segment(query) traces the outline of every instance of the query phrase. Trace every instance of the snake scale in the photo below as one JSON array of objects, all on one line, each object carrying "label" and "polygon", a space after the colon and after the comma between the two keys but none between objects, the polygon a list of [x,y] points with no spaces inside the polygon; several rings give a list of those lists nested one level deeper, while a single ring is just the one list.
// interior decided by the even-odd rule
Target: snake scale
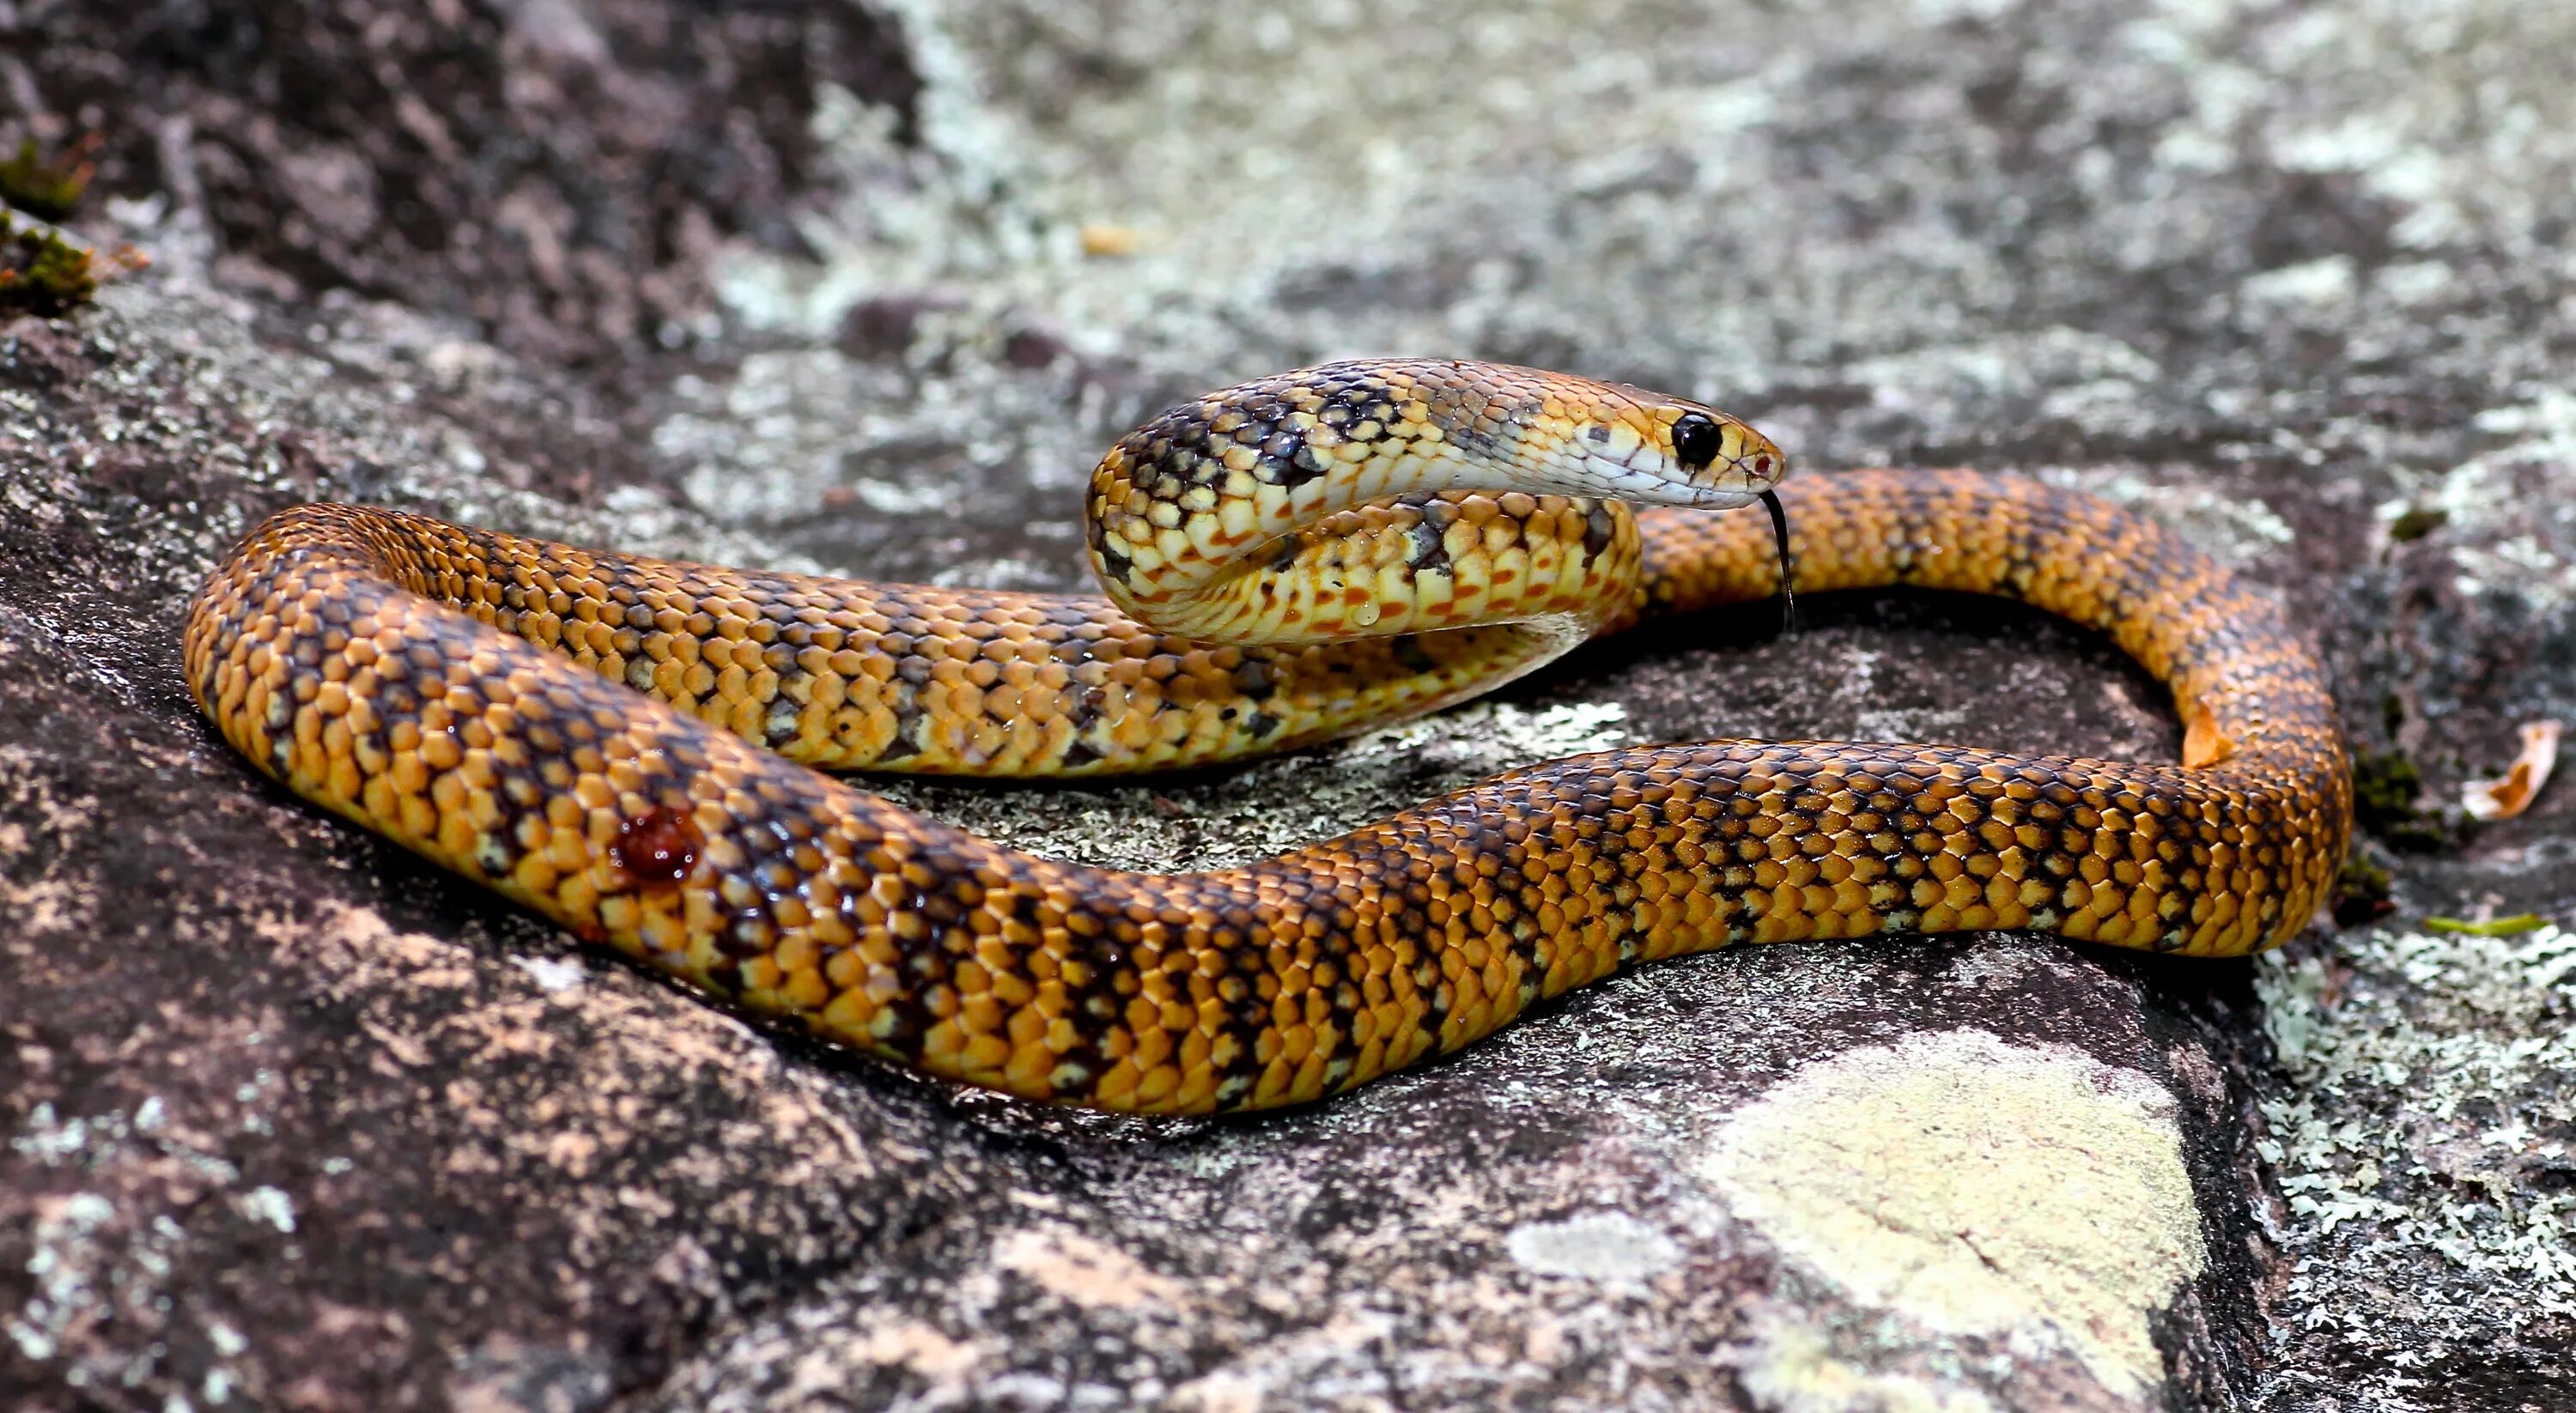
[{"label": "snake scale", "polygon": [[717,994],[926,1072],[1031,1097],[1121,1110],[1196,1113],[1306,1102],[1471,1043],[1534,1004],[1635,963],[1743,942],[2000,928],[2206,956],[2277,945],[2308,923],[2345,851],[2352,807],[2344,743],[2319,665],[2279,608],[2154,520],[2083,494],[2004,474],[1848,472],[1785,485],[1800,591],[1904,584],[2011,596],[2104,632],[2169,686],[2187,728],[2180,765],[2030,757],[1935,745],[1731,741],[1610,751],[1517,770],[1346,835],[1245,867],[1173,876],[1110,871],[1023,854],[915,814],[814,768],[1069,776],[1205,764],[1333,737],[1477,693],[1603,631],[1781,591],[1783,568],[1755,517],[1704,513],[1772,494],[1788,463],[1771,442],[1722,412],[1637,390],[1500,365],[1389,360],[1308,368],[1187,402],[1121,439],[1093,474],[1087,533],[1107,599],[834,580],[614,556],[374,508],[306,504],[263,523],[216,569],[190,609],[184,647],[190,688],[226,740],[293,791],[565,924]]}]

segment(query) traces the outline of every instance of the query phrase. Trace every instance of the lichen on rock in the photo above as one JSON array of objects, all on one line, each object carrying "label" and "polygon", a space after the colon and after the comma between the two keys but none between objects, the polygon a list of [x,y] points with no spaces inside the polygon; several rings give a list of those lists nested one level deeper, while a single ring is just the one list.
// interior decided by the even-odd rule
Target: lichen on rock
[{"label": "lichen on rock", "polygon": [[[2503,1389],[2544,1389],[2576,1323],[2576,934],[2553,926],[2508,936],[2373,929],[2347,935],[2337,954],[2264,959],[2259,980],[2286,1083],[2264,1098],[2266,1159],[2275,1166],[2285,1209],[2275,1229],[2295,1264],[2276,1306],[2283,1342],[2293,1350],[2332,1336],[2375,1340],[2380,1316],[2345,1293],[2358,1287],[2403,1292],[2412,1339],[2389,1354],[2391,1388],[2426,1395],[2482,1377]],[[2329,1383],[2293,1372],[2294,1386]]]},{"label": "lichen on rock", "polygon": [[1813,1278],[1864,1309],[1942,1335],[2068,1352],[2112,1395],[2135,1397],[2163,1380],[2150,1321],[2208,1265],[2199,1216],[2182,1152],[2173,1095],[2145,1073],[2106,1068],[2079,1050],[2009,1046],[1978,1030],[1915,1034],[1894,1045],[1848,1050],[1806,1068],[1728,1118],[1696,1169],[1728,1195],[1731,1208]]}]

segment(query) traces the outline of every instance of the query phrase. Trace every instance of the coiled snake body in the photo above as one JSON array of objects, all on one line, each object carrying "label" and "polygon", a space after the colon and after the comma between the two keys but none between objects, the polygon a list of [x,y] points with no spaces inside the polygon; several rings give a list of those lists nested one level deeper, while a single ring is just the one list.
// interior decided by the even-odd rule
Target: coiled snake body
[{"label": "coiled snake body", "polygon": [[603,555],[380,509],[308,504],[259,526],[214,573],[191,608],[184,651],[191,690],[227,740],[292,790],[595,938],[715,992],[928,1072],[1033,1097],[1135,1111],[1204,1112],[1304,1102],[1467,1044],[1533,1004],[1637,962],[1744,942],[2006,927],[2205,956],[2275,945],[2305,926],[2343,855],[2351,814],[2344,744],[2318,666],[2278,609],[2153,521],[2080,494],[2001,474],[1861,472],[1787,486],[1802,591],[1899,584],[2010,595],[2105,632],[2170,686],[2188,729],[2182,765],[2035,758],[1929,745],[1729,742],[1610,751],[1516,771],[1339,838],[1243,868],[1175,876],[1122,873],[1024,855],[914,814],[810,766],[1032,775],[1101,773],[1205,763],[1328,738],[1481,691],[1600,631],[1780,591],[1780,569],[1754,519],[1675,508],[1743,505],[1786,474],[1777,448],[1723,413],[1634,390],[1497,365],[1385,361],[1313,368],[1210,395],[1129,434],[1094,473],[1088,533],[1109,599],[827,580]]}]

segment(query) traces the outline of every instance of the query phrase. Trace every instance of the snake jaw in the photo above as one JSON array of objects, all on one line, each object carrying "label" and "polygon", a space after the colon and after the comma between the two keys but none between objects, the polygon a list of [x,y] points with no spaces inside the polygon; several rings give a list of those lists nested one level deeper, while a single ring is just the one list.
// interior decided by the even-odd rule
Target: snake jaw
[{"label": "snake jaw", "polygon": [[1684,503],[1691,508],[1718,510],[1741,509],[1754,504],[1767,494],[1767,490],[1746,489],[1742,490],[1706,487],[1693,487],[1691,497]]},{"label": "snake jaw", "polygon": [[1753,504],[1761,494],[1760,487],[1696,484],[1660,468],[1651,469],[1621,468],[1614,463],[1599,467],[1598,488],[1590,493],[1635,504],[1714,510],[1738,509]]},{"label": "snake jaw", "polygon": [[1590,493],[1639,504],[1715,510],[1739,509],[1756,503],[1787,475],[1788,460],[1766,441],[1760,450],[1695,471],[1665,452],[1644,448],[1624,458],[1599,450],[1588,455],[1578,477],[1593,484]]}]

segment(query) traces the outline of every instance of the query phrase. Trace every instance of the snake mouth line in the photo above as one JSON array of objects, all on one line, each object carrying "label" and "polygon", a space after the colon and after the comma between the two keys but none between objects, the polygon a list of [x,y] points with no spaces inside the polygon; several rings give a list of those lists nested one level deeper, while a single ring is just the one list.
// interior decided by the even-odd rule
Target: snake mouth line
[{"label": "snake mouth line", "polygon": [[1786,638],[1795,632],[1795,605],[1793,583],[1795,562],[1791,550],[1790,532],[1785,508],[1775,489],[1765,489],[1759,493],[1759,498],[1767,509],[1773,526],[1779,569],[1781,608],[1779,635]]}]

